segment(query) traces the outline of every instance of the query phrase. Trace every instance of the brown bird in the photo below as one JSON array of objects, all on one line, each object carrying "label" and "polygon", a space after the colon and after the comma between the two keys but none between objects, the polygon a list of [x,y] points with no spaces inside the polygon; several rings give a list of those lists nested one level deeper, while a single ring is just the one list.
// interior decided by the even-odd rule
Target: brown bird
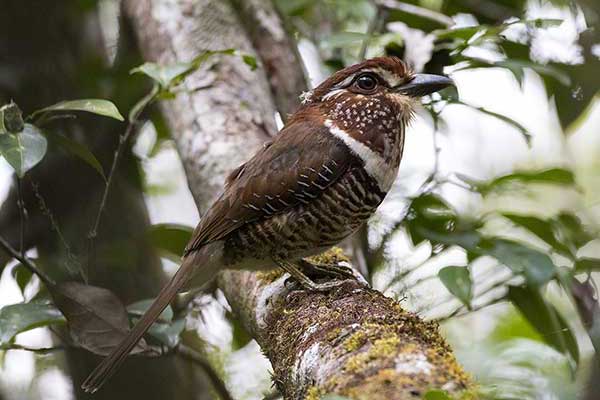
[{"label": "brown bird", "polygon": [[[220,196],[202,218],[185,250],[181,267],[123,341],[92,373],[82,385],[83,390],[94,393],[111,376],[181,288],[204,284],[223,269],[268,269],[280,266],[307,289],[325,290],[335,285],[335,281],[315,283],[304,273],[312,267],[303,257],[317,254],[340,242],[358,229],[376,210],[395,180],[402,155],[406,127],[413,115],[416,98],[439,90],[453,84],[449,78],[435,75],[413,74],[399,58],[383,57],[368,60],[337,72],[304,97],[302,105],[271,143],[260,150],[247,162],[231,173]],[[332,270],[331,275],[344,275],[344,271]]]}]

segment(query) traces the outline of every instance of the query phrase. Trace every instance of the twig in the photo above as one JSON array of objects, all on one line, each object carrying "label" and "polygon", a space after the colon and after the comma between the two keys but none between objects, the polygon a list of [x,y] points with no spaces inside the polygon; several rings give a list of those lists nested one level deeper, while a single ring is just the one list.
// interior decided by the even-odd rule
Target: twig
[{"label": "twig", "polygon": [[[87,284],[87,279],[76,256],[73,254],[70,246],[66,240],[54,216],[48,207],[43,197],[39,191],[39,187],[37,183],[33,182],[31,184],[33,192],[35,196],[38,201],[40,210],[49,220],[51,225],[51,229],[57,234],[61,243],[65,249],[67,256],[67,261],[72,262],[77,266],[80,274]],[[67,265],[68,270],[72,269]]]},{"label": "twig", "polygon": [[17,205],[19,209],[20,215],[20,253],[24,258],[25,252],[25,228],[26,230],[25,222],[27,213],[25,207],[22,194],[22,182],[21,178],[17,177],[16,179],[17,187],[17,194],[18,198],[17,201]]},{"label": "twig", "polygon": [[114,176],[120,159],[126,147],[126,145],[136,126],[140,116],[146,107],[153,102],[159,90],[158,86],[154,85],[151,91],[133,107],[130,113],[128,125],[124,133],[119,138],[119,142],[112,163],[100,204],[95,220],[94,224],[88,234],[88,275],[93,263],[95,256],[94,242],[97,234],[101,219],[103,213]]},{"label": "twig", "polygon": [[229,392],[224,383],[208,362],[204,358],[191,348],[181,345],[177,348],[177,352],[181,357],[191,361],[201,367],[207,375],[213,386],[213,387],[221,399],[222,400],[233,400],[233,399]]},{"label": "twig", "polygon": [[369,23],[368,28],[367,26],[366,36],[362,43],[358,58],[361,61],[365,60],[366,55],[369,43],[371,41],[375,31],[378,30],[379,27],[384,18],[384,8],[376,6],[376,12],[373,18]]},{"label": "twig", "polygon": [[0,346],[0,350],[19,350],[32,352],[40,354],[48,354],[53,352],[62,351],[68,347],[63,346],[59,346],[44,348],[34,348],[26,346],[15,344],[8,344]]},{"label": "twig", "polygon": [[397,0],[375,0],[375,4],[376,4],[380,7],[389,9],[396,10],[415,15],[435,21],[445,26],[450,26],[454,25],[453,19],[445,15],[426,8],[417,6],[412,4],[408,4]]},{"label": "twig", "polygon": [[31,260],[24,255],[19,252],[15,249],[0,235],[0,247],[4,248],[10,255],[22,263],[27,269],[38,277],[47,287],[51,287],[55,285],[55,282],[47,275],[36,267]]}]

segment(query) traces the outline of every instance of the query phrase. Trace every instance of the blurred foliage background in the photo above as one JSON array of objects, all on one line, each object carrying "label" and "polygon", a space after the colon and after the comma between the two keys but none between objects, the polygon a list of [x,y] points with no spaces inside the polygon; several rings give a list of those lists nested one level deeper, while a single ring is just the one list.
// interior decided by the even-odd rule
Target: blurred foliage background
[{"label": "blurred foliage background", "polygon": [[[459,89],[428,98],[409,132],[400,174],[392,192],[368,226],[347,244],[362,272],[373,285],[425,318],[438,320],[461,361],[478,381],[484,399],[596,399],[599,368],[595,355],[600,345],[600,313],[596,287],[600,268],[600,134],[600,76],[600,4],[595,0],[413,0],[276,0],[276,4],[300,52],[313,86],[336,69],[382,53],[403,57],[416,71],[450,74]],[[65,107],[38,114],[26,121],[34,139],[27,141],[23,127],[0,126],[15,141],[0,140],[1,180],[5,199],[0,210],[0,234],[15,248],[30,249],[28,254],[51,279],[60,282],[74,279],[112,288],[134,319],[158,290],[165,274],[170,274],[198,216],[170,135],[156,106],[147,105],[131,141],[125,144],[91,254],[88,240],[124,125],[115,120],[129,111],[151,88],[150,80],[128,72],[143,62],[116,0],[29,1],[4,0],[0,14],[0,105],[13,100],[26,115],[62,100],[95,98],[112,100],[117,109],[101,103]],[[77,385],[97,359],[82,350],[61,348],[71,342],[61,312],[55,308],[41,280],[7,254],[0,261],[0,399],[70,399],[83,397]],[[232,315],[218,289],[187,308],[169,311],[151,336],[157,346],[171,348],[182,339],[206,356],[236,399],[259,399],[270,393],[269,364]],[[140,363],[123,372],[107,398],[212,398],[199,367],[166,358],[164,365]],[[187,71],[168,69],[173,85],[193,68]],[[168,90],[153,94],[167,101],[172,94]],[[103,272],[88,268],[90,256]],[[145,73],[152,78],[154,70],[146,65]],[[23,177],[14,180],[13,169]]]}]

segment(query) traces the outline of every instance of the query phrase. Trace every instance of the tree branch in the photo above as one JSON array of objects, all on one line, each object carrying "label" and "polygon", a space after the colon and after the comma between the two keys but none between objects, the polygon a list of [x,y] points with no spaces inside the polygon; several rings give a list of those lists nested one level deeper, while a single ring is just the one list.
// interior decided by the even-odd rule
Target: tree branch
[{"label": "tree branch", "polygon": [[[420,398],[429,388],[441,388],[455,395],[469,388],[469,380],[454,359],[451,351],[439,334],[435,323],[421,321],[418,317],[403,310],[398,303],[373,290],[351,281],[329,293],[312,293],[304,291],[291,291],[283,285],[287,277],[278,272],[260,273],[226,271],[220,275],[218,282],[237,316],[262,347],[272,363],[276,385],[286,399],[315,398],[329,391],[355,398],[384,399]],[[186,171],[189,184],[199,209],[206,209],[220,190],[228,172],[255,152],[274,131],[273,115],[275,110],[264,71],[250,72],[240,59],[229,57],[190,76],[184,85],[188,90],[201,82],[206,89],[200,91],[186,90],[174,100],[161,104],[170,125]],[[251,43],[246,37],[230,3],[220,0],[181,0],[166,13],[151,0],[127,0],[126,9],[136,22],[135,29],[147,58],[156,62],[169,63],[188,60],[205,50],[234,47],[245,52],[253,52]]]}]

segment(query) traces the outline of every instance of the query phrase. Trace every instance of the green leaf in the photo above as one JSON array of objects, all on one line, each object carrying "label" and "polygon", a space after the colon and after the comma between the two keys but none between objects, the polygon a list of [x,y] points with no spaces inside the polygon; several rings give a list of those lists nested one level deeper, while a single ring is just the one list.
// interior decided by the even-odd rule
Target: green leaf
[{"label": "green leaf", "polygon": [[115,119],[120,121],[124,121],[124,117],[120,113],[117,107],[110,101],[102,99],[78,99],[80,100],[63,101],[37,111],[32,114],[31,119],[38,115],[49,112],[76,111],[83,111]]},{"label": "green leaf", "polygon": [[333,34],[323,41],[322,42],[322,46],[326,48],[332,48],[345,47],[353,44],[360,43],[370,37],[364,33],[356,32],[340,32]]},{"label": "green leaf", "polygon": [[596,258],[592,258],[582,257],[576,261],[574,266],[575,268],[575,272],[577,273],[600,272],[600,259]]},{"label": "green leaf", "polygon": [[14,267],[12,271],[12,275],[16,281],[22,293],[24,293],[25,288],[31,280],[33,276],[32,272],[21,264],[19,264]]},{"label": "green leaf", "polygon": [[424,395],[423,399],[426,400],[453,400],[453,398],[445,391],[436,389],[434,390],[430,390]]},{"label": "green leaf", "polygon": [[46,134],[51,141],[73,155],[79,158],[90,166],[100,174],[105,181],[107,180],[103,169],[100,163],[91,151],[83,145],[63,135],[47,131]]},{"label": "green leaf", "polygon": [[545,184],[553,184],[563,186],[576,186],[575,178],[572,171],[561,168],[554,168],[540,171],[519,171],[498,177],[488,182],[479,181],[461,174],[456,174],[459,178],[467,183],[482,194],[485,195],[491,192],[506,189],[509,185],[534,183]]},{"label": "green leaf", "polygon": [[163,344],[170,348],[174,347],[178,344],[180,340],[180,336],[181,332],[185,329],[185,319],[182,318],[174,321],[170,324],[158,323],[153,324],[148,331],[148,335],[149,334]]},{"label": "green leaf", "polygon": [[227,312],[225,315],[230,324],[232,328],[232,348],[234,351],[242,348],[248,344],[252,339],[251,335],[245,329],[239,319],[234,316],[232,312]]},{"label": "green leaf", "polygon": [[554,222],[551,220],[544,220],[537,217],[524,215],[520,215],[508,213],[501,214],[516,225],[520,226],[528,230],[547,243],[557,251],[565,255],[570,256],[571,252],[568,247],[558,241],[555,235]]},{"label": "green leaf", "polygon": [[482,240],[478,248],[481,253],[495,258],[514,272],[518,274],[522,274],[530,285],[534,287],[540,287],[552,279],[555,275],[557,271],[556,267],[549,256],[541,252],[514,241],[498,238],[487,238]]},{"label": "green leaf", "polygon": [[460,300],[464,305],[470,309],[473,296],[473,284],[468,267],[449,266],[441,269],[438,273],[438,277],[449,291],[452,294]]},{"label": "green leaf", "polygon": [[[154,299],[146,299],[131,304],[127,306],[127,312],[131,315],[135,316],[140,317],[148,310],[152,303],[153,303]],[[156,321],[168,323],[172,321],[173,317],[173,311],[170,305],[162,312]]]},{"label": "green leaf", "polygon": [[160,251],[162,255],[174,260],[175,261],[179,261],[185,247],[191,238],[194,229],[188,226],[173,224],[157,224],[150,227],[148,233],[151,241],[154,245]]},{"label": "green leaf", "polygon": [[[215,55],[232,55],[236,53],[235,49],[224,49],[226,50],[206,51],[196,57],[192,61],[186,62],[177,62],[173,64],[165,66],[154,63],[148,62],[131,70],[130,73],[134,74],[138,73],[143,74],[151,78],[160,85],[160,89],[168,91],[172,87],[178,84],[187,76],[195,71],[209,58]],[[246,59],[244,54],[242,56],[245,63],[252,62],[250,59]]]},{"label": "green leaf", "polygon": [[27,172],[41,161],[46,153],[47,147],[47,141],[38,128],[30,124],[25,124],[23,131],[16,134],[11,134],[7,133],[0,135],[0,153],[13,168],[20,179]]},{"label": "green leaf", "polygon": [[247,54],[243,54],[242,57],[243,61],[249,66],[252,71],[256,70],[258,67],[258,65],[256,57]]},{"label": "green leaf", "polygon": [[546,302],[537,288],[509,286],[508,297],[524,316],[541,335],[547,343],[562,353],[570,355],[576,365],[579,361],[579,350],[577,342],[569,326],[554,307],[554,306]]},{"label": "green leaf", "polygon": [[47,302],[32,302],[28,303],[20,303],[6,306],[0,309],[0,345],[9,344],[18,333],[27,331],[41,326],[45,326],[57,323],[64,323],[65,319],[59,310],[53,305]]}]

